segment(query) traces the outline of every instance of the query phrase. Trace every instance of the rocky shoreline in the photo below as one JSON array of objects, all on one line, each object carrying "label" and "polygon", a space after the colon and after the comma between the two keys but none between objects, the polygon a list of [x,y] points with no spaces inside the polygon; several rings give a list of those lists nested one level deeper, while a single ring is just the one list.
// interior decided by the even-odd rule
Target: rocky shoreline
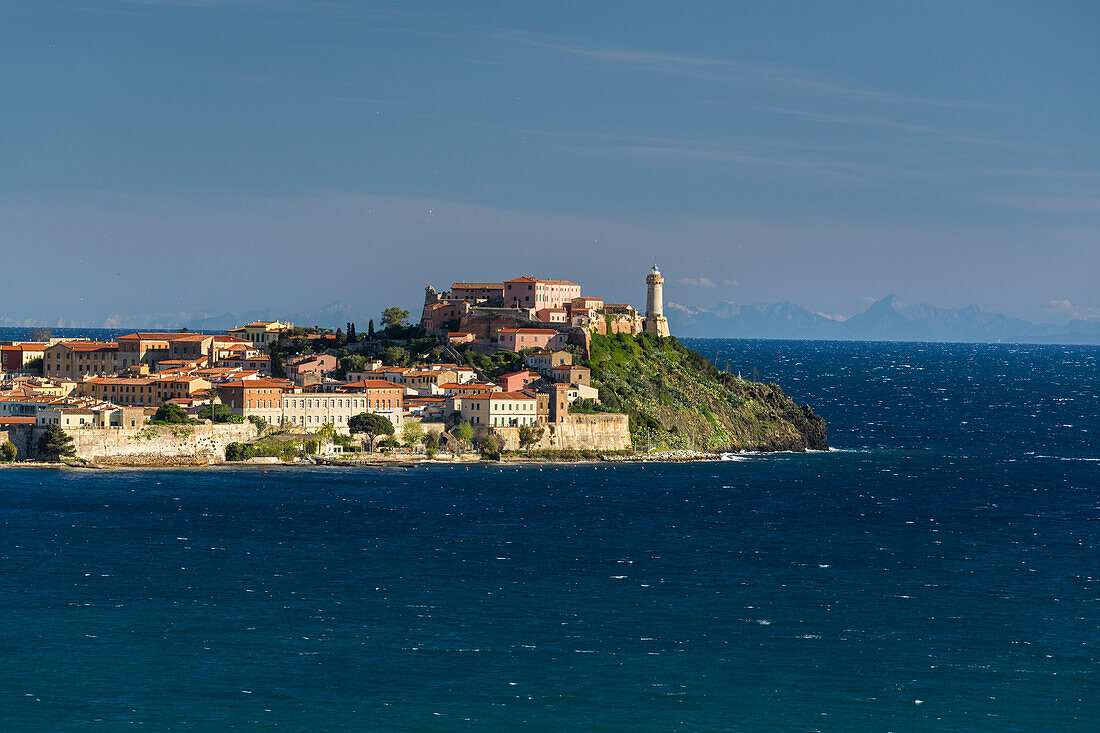
[{"label": "rocky shoreline", "polygon": [[[432,459],[410,456],[375,456],[359,459],[314,458],[307,461],[287,461],[259,458],[236,462],[195,459],[151,460],[128,461],[120,459],[90,462],[23,462],[0,464],[0,469],[8,468],[61,470],[70,469],[99,470],[126,469],[218,469],[223,468],[254,469],[317,467],[348,468],[411,468],[424,466],[469,465],[499,466],[506,465],[581,464],[606,463],[688,463],[718,461],[731,452],[723,451],[704,451],[688,449],[673,449],[631,454],[602,454],[592,457],[547,457],[505,456],[498,460],[486,460],[474,454]],[[765,453],[789,451],[761,451]]]}]

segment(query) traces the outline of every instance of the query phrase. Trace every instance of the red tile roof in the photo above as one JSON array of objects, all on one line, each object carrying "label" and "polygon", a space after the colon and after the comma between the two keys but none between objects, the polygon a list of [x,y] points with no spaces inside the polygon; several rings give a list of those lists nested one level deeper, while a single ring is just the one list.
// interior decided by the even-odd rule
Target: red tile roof
[{"label": "red tile roof", "polygon": [[353,389],[380,389],[403,390],[402,386],[386,380],[360,380],[360,381],[344,384],[339,388],[344,390]]},{"label": "red tile roof", "polygon": [[224,382],[217,387],[254,389],[265,388],[276,388],[281,389],[292,383],[281,380],[257,379],[249,379],[247,380],[239,380]]},{"label": "red tile roof", "polygon": [[530,275],[525,275],[505,281],[507,283],[517,283],[522,282],[526,283],[531,282],[556,285],[562,285],[580,287],[580,285],[571,281],[563,280],[543,280]]},{"label": "red tile roof", "polygon": [[523,392],[488,392],[481,394],[463,397],[464,400],[473,399],[503,400],[516,399],[535,400],[536,398]]},{"label": "red tile roof", "polygon": [[62,342],[58,344],[74,351],[118,350],[118,342],[77,341],[70,341],[68,342]]}]

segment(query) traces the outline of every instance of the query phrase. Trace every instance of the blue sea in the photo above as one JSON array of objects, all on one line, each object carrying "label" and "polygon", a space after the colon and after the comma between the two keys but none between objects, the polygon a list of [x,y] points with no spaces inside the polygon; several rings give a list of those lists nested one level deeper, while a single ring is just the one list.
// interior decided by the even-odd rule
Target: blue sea
[{"label": "blue sea", "polygon": [[733,341],[695,341],[692,345],[730,370],[776,382],[827,419],[834,452],[743,456],[712,463],[334,470],[290,469],[115,471],[0,470],[0,729],[7,731],[436,731],[1093,731],[1100,717],[1100,351],[1097,347]]}]

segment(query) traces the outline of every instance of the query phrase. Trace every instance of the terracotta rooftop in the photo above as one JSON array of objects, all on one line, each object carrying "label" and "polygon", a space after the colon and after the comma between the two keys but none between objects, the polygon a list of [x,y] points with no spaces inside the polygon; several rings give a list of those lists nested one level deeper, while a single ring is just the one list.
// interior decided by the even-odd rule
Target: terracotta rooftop
[{"label": "terracotta rooftop", "polygon": [[35,351],[42,351],[50,345],[46,343],[38,343],[26,342],[28,343],[23,343],[11,345],[5,345],[1,348],[8,350]]},{"label": "terracotta rooftop", "polygon": [[571,281],[563,280],[543,280],[530,275],[525,275],[505,281],[507,283],[531,282],[556,285],[562,285],[580,287],[580,285]]},{"label": "terracotta rooftop", "polygon": [[135,332],[127,335],[117,337],[120,341],[121,339],[162,340],[178,340],[187,337],[198,336],[201,338],[208,338],[199,334],[195,334],[175,332]]},{"label": "terracotta rooftop", "polygon": [[281,380],[258,379],[238,379],[240,380],[228,381],[217,386],[228,388],[245,388],[249,389],[270,388],[275,388],[282,389],[291,383]]},{"label": "terracotta rooftop", "polygon": [[508,400],[520,399],[531,400],[535,400],[536,398],[524,392],[487,392],[481,394],[464,397],[463,400],[470,399]]},{"label": "terracotta rooftop", "polygon": [[109,350],[118,348],[117,342],[80,341],[70,341],[68,342],[62,342],[58,344],[74,351],[86,351]]},{"label": "terracotta rooftop", "polygon": [[32,404],[51,404],[63,401],[62,398],[54,396],[43,396],[25,397],[0,395],[0,401],[5,402],[34,403]]},{"label": "terracotta rooftop", "polygon": [[402,390],[401,386],[386,380],[359,380],[361,381],[343,384],[340,388],[345,390],[352,389],[381,389]]},{"label": "terracotta rooftop", "polygon": [[161,380],[153,377],[139,378],[111,377],[94,377],[83,380],[84,384],[124,385],[129,386],[145,386],[153,384]]},{"label": "terracotta rooftop", "polygon": [[551,329],[529,328],[520,328],[516,329],[499,329],[497,333],[536,334],[557,334],[558,331]]}]

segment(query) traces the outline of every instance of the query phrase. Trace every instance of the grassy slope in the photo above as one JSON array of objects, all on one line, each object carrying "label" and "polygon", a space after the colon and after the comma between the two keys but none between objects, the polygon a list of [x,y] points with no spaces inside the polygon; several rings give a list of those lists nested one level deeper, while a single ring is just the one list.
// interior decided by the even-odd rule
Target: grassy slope
[{"label": "grassy slope", "polygon": [[808,406],[797,406],[777,385],[749,382],[719,371],[702,356],[682,345],[675,338],[659,339],[647,336],[632,337],[620,335],[615,337],[593,336],[589,365],[592,369],[593,386],[600,388],[604,406],[630,414],[632,435],[639,448],[648,445],[682,448],[744,450],[798,450],[826,448],[826,425]]}]

